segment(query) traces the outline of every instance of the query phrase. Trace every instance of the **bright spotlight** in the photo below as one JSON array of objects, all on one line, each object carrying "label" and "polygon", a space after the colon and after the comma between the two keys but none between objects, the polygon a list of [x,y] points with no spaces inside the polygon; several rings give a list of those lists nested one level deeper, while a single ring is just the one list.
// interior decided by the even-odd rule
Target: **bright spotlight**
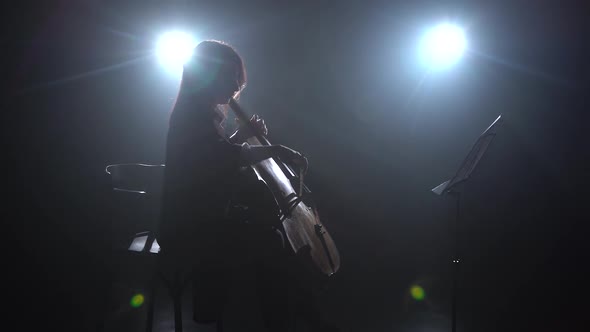
[{"label": "bright spotlight", "polygon": [[420,44],[419,53],[423,65],[431,69],[438,70],[445,69],[455,64],[461,58],[465,51],[467,46],[467,42],[463,30],[459,27],[455,25],[447,23],[438,25],[426,32]]},{"label": "bright spotlight", "polygon": [[193,37],[186,33],[178,31],[173,31],[164,34],[158,39],[156,53],[160,62],[168,71],[177,72],[182,72],[182,67],[190,58],[197,43]]}]

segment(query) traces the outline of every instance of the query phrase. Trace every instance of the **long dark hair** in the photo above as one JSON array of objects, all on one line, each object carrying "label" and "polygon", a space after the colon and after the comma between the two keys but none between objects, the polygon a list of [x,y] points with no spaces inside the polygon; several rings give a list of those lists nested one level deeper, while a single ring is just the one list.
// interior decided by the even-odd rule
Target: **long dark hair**
[{"label": "long dark hair", "polygon": [[209,40],[199,43],[195,48],[192,57],[185,65],[183,71],[182,79],[177,100],[197,94],[205,90],[219,78],[220,70],[230,65],[237,70],[236,74],[240,90],[244,88],[247,82],[246,69],[242,58],[233,47],[224,42],[215,40]]}]

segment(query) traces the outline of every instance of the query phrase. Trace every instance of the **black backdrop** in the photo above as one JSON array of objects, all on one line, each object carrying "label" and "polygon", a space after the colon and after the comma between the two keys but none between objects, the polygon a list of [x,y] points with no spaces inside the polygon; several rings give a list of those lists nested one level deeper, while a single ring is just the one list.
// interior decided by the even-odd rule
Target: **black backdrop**
[{"label": "black backdrop", "polygon": [[[453,203],[435,196],[428,190],[451,176],[476,137],[502,112],[506,121],[468,185],[460,232],[464,252],[459,311],[460,327],[465,330],[587,330],[587,247],[585,226],[588,141],[585,136],[588,100],[588,13],[581,3],[557,1],[493,2],[316,2],[58,1],[16,5],[5,11],[3,47],[6,96],[3,103],[5,147],[5,209],[3,235],[8,316],[24,329],[95,330],[109,266],[107,251],[110,236],[109,185],[103,166],[119,162],[162,163],[167,118],[178,82],[164,76],[148,53],[157,34],[172,25],[195,30],[206,38],[223,39],[236,46],[246,60],[251,78],[242,104],[267,120],[272,140],[306,152],[312,165],[308,181],[315,193],[324,220],[340,248],[343,265],[322,302],[329,317],[350,331],[448,330],[450,313],[449,222],[453,214]],[[422,79],[411,59],[420,28],[448,16],[467,24],[472,53],[452,71]],[[416,303],[407,292],[414,283],[426,289],[426,301]]]}]

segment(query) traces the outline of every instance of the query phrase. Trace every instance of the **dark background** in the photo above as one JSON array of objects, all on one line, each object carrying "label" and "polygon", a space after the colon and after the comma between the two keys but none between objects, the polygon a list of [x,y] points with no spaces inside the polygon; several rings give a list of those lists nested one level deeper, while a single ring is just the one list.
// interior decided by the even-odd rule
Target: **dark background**
[{"label": "dark background", "polygon": [[[476,138],[501,113],[505,119],[499,133],[466,187],[460,234],[463,257],[459,303],[459,331],[585,331],[589,329],[587,216],[588,154],[587,124],[589,76],[589,13],[580,1],[356,1],[324,2],[286,1],[63,1],[21,2],[4,9],[2,46],[6,95],[3,99],[5,208],[3,221],[5,313],[21,330],[94,331],[101,316],[103,296],[108,289],[112,228],[109,182],[103,171],[106,164],[131,162],[162,163],[169,111],[179,82],[166,76],[150,54],[158,34],[170,28],[187,29],[202,37],[223,40],[235,46],[245,59],[250,79],[241,103],[267,120],[271,140],[305,152],[311,162],[308,184],[314,191],[323,219],[339,247],[343,263],[321,303],[328,317],[348,331],[450,331],[450,271],[452,200],[432,194],[430,189],[452,176]],[[415,62],[415,48],[422,29],[449,18],[467,26],[470,52],[454,69],[425,77]],[[420,284],[426,291],[425,301],[414,301],[408,294],[412,284]]]}]

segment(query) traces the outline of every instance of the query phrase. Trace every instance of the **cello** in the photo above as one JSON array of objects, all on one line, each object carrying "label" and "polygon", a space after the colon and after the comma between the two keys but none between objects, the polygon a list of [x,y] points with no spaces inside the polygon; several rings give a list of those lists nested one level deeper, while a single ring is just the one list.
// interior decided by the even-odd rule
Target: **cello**
[{"label": "cello", "polygon": [[[309,267],[325,276],[330,276],[337,272],[340,266],[340,255],[332,238],[324,225],[320,221],[319,214],[311,198],[311,192],[308,187],[304,185],[303,180],[304,173],[301,169],[298,177],[292,167],[276,156],[259,162],[250,166],[260,181],[264,183],[272,194],[278,208],[279,218],[291,247],[296,254],[304,259]],[[245,112],[235,99],[231,98],[229,103],[230,107],[243,124],[247,124],[255,135],[247,140],[248,145],[271,145],[267,138],[261,134],[253,126]],[[299,191],[294,190],[298,183]]]}]

